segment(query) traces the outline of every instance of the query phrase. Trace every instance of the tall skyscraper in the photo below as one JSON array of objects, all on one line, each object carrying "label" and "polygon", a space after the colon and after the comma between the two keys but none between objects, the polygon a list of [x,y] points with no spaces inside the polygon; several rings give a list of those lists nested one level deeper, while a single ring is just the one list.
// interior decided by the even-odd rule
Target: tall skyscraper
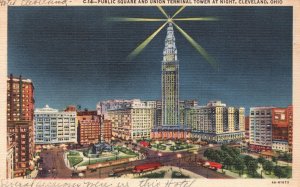
[{"label": "tall skyscraper", "polygon": [[8,146],[14,146],[13,161],[13,173],[8,177],[17,177],[26,175],[26,170],[34,168],[32,160],[34,152],[33,135],[33,120],[34,98],[34,87],[30,79],[25,79],[21,77],[15,77],[11,74],[7,81],[7,134],[9,135],[8,142]]},{"label": "tall skyscraper", "polygon": [[177,51],[175,43],[175,38],[172,23],[169,23],[169,27],[167,29],[167,35],[165,41],[165,45],[163,53],[162,70],[162,122],[162,126],[168,127],[172,127],[180,125],[179,112],[179,62],[177,58]]},{"label": "tall skyscraper", "polygon": [[[159,109],[157,110],[156,117],[159,117],[159,120],[156,120],[155,128],[152,131],[151,137],[155,139],[181,139],[186,138],[190,136],[190,130],[185,127],[186,125],[180,122],[180,112],[179,89],[179,62],[177,58],[177,49],[175,43],[175,39],[173,27],[172,23],[169,23],[167,30],[167,35],[165,41],[165,48],[164,46],[161,74],[162,97],[161,104],[161,114]],[[156,108],[160,108],[158,104]]]}]

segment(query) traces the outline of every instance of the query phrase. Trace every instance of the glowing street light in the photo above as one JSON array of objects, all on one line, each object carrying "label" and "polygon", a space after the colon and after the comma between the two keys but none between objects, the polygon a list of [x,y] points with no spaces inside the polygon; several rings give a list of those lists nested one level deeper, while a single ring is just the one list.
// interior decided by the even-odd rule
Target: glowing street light
[{"label": "glowing street light", "polygon": [[195,156],[195,163],[197,161],[197,157],[198,153],[199,152],[195,151],[193,153]]},{"label": "glowing street light", "polygon": [[182,157],[183,156],[179,153],[176,155],[179,160],[179,167],[180,165],[180,160]]},{"label": "glowing street light", "polygon": [[160,160],[160,159],[162,155],[163,154],[159,152],[158,154],[159,162]]},{"label": "glowing street light", "polygon": [[210,163],[209,162],[205,162],[204,166],[206,167],[206,172],[207,170],[206,175],[207,173],[207,179],[208,177],[208,169],[210,165]]}]

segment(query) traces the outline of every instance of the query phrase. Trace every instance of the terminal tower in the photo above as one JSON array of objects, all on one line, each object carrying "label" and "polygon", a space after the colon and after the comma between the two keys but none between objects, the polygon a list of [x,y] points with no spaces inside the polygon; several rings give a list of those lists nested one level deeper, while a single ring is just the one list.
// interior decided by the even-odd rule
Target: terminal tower
[{"label": "terminal tower", "polygon": [[184,124],[180,124],[179,89],[179,62],[177,58],[177,50],[176,46],[175,41],[174,31],[172,23],[169,23],[167,30],[167,35],[165,39],[165,45],[163,53],[162,67],[161,72],[161,89],[162,93],[161,108],[161,124],[157,124],[153,130],[152,134],[152,138],[157,139],[181,139],[189,137],[189,132],[184,129]]}]

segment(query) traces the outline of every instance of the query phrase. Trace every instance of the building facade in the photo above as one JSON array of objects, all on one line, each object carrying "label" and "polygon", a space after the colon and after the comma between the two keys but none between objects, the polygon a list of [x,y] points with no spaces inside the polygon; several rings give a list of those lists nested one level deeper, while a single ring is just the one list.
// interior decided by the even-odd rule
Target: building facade
[{"label": "building facade", "polygon": [[69,112],[61,111],[56,109],[52,109],[47,104],[44,108],[36,109],[34,115],[35,138],[35,144],[41,145],[52,144],[64,144],[77,143],[77,125],[76,112],[74,111]]},{"label": "building facade", "polygon": [[101,125],[102,136],[105,142],[111,142],[112,136],[112,124],[111,120],[106,120],[104,119],[102,124]]},{"label": "building facade", "polygon": [[293,106],[291,105],[289,106],[288,106],[287,110],[288,126],[288,138],[289,152],[291,153],[293,150]]},{"label": "building facade", "polygon": [[246,116],[245,119],[245,142],[247,142],[248,143],[250,138],[249,129],[249,123],[250,121],[249,116]]},{"label": "building facade", "polygon": [[[33,131],[33,121],[34,99],[34,87],[32,81],[29,79],[25,79],[21,77],[15,77],[11,74],[7,81],[7,133],[10,134],[10,141],[9,146],[14,145],[14,156],[12,164],[14,169],[13,173],[14,177],[17,177],[26,175],[26,170],[33,169],[32,161],[34,152]],[[10,154],[13,149],[8,149]]]},{"label": "building facade", "polygon": [[161,80],[162,96],[161,105],[157,105],[156,116],[156,120],[155,127],[152,129],[151,138],[158,139],[182,139],[190,137],[190,131],[185,124],[181,122],[184,120],[180,118],[182,113],[180,109],[179,92],[179,61],[177,57],[177,48],[176,48],[174,32],[172,23],[169,23],[167,30],[167,35],[165,39],[165,44],[163,54],[162,66],[161,73]]},{"label": "building facade", "polygon": [[179,113],[179,62],[177,58],[177,49],[175,43],[175,39],[173,27],[171,23],[169,23],[169,27],[167,29],[167,35],[165,41],[165,45],[163,53],[162,70],[162,79],[161,77],[162,82],[161,87],[162,85],[162,126],[176,127],[180,124]]},{"label": "building facade", "polygon": [[287,108],[273,108],[272,111],[272,148],[273,150],[277,150],[285,152],[292,152],[292,131],[293,121],[292,110],[292,106],[288,106]]},{"label": "building facade", "polygon": [[78,113],[77,111],[78,128],[77,132],[78,132],[77,138],[78,144],[83,145],[95,144],[99,142],[100,140],[100,121],[99,116],[98,116],[96,111],[79,111]]},{"label": "building facade", "polygon": [[150,138],[151,129],[153,128],[154,120],[154,110],[153,105],[148,105],[147,106],[148,102],[143,102],[136,99],[131,101],[122,107],[117,107],[113,109],[108,110],[108,117],[111,121],[112,129],[112,136],[127,140],[132,140],[146,138]]},{"label": "building facade", "polygon": [[11,179],[14,178],[14,170],[15,148],[16,144],[14,140],[14,136],[15,137],[13,134],[9,134],[8,132],[7,137],[7,146],[6,163],[6,177],[7,179]]},{"label": "building facade", "polygon": [[245,130],[245,109],[243,108],[226,107],[226,105],[220,101],[211,101],[205,106],[195,106],[189,109],[187,116],[187,121],[186,123],[190,125],[191,129],[192,137],[211,142],[215,142],[220,143],[243,140],[244,136]]},{"label": "building facade", "polygon": [[267,151],[272,149],[272,109],[275,107],[253,107],[251,108],[250,109],[250,117],[249,115],[250,121],[250,127],[249,131],[250,139],[250,145],[249,145],[251,150],[259,152],[262,151]]}]

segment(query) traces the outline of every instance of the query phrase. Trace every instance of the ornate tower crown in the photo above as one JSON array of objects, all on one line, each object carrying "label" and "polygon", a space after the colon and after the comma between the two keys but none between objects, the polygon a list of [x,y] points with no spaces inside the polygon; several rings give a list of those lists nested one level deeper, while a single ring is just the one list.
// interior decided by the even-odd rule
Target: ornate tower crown
[{"label": "ornate tower crown", "polygon": [[173,62],[177,61],[177,49],[175,43],[175,39],[173,27],[172,23],[169,23],[169,25],[167,29],[167,35],[165,41],[165,45],[163,53],[163,61],[166,62]]}]

